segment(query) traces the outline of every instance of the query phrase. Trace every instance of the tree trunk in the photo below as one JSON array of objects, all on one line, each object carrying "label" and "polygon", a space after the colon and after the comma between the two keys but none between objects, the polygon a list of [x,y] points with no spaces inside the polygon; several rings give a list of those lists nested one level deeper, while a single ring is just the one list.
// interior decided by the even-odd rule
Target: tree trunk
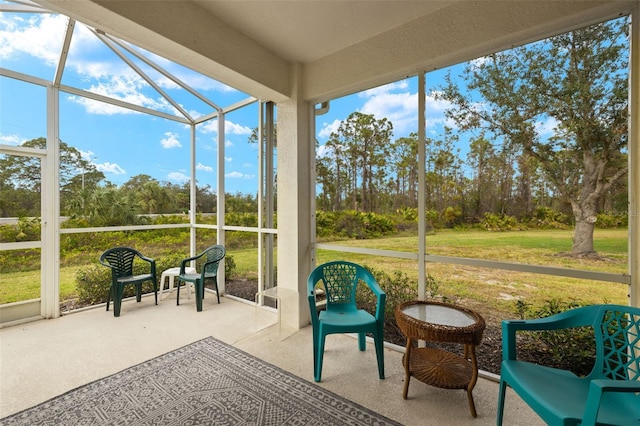
[{"label": "tree trunk", "polygon": [[595,253],[593,242],[593,237],[596,219],[596,202],[587,202],[582,204],[573,203],[573,210],[576,223],[574,233],[572,252],[572,256],[587,256],[594,255]]}]

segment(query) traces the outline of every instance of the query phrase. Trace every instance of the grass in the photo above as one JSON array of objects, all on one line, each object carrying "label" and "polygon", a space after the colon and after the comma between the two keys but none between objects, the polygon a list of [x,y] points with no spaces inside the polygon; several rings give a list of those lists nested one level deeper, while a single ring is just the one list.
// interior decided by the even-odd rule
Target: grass
[{"label": "grass", "polygon": [[[32,271],[9,273],[3,272],[0,281],[0,304],[4,304],[9,303],[39,298],[40,296],[40,270]],[[76,296],[76,287],[75,278],[76,272],[85,266],[82,265],[64,267],[60,269],[60,299],[65,300]]]},{"label": "grass", "polygon": [[[618,284],[468,266],[437,263],[427,263],[427,271],[437,281],[439,294],[447,300],[475,306],[489,322],[491,317],[502,318],[514,318],[516,301],[520,300],[534,307],[541,307],[549,300],[575,300],[583,304],[602,303],[627,304],[627,286]],[[596,251],[606,260],[577,259],[557,254],[571,251],[572,231],[544,230],[496,233],[470,230],[446,230],[427,236],[427,253],[433,254],[504,261],[516,263],[544,265],[623,274],[627,272],[627,229],[597,230],[594,238]],[[418,270],[415,262],[401,259],[319,250],[316,257],[318,263],[339,259],[346,259],[388,272],[401,271],[417,283]],[[39,297],[40,271],[14,273],[3,273],[0,283],[0,304]],[[346,246],[412,252],[417,252],[417,236],[404,236],[369,240],[353,240],[334,242],[333,244]],[[249,279],[257,279],[257,249],[229,249],[236,263],[236,276]],[[61,300],[75,295],[75,273],[84,266],[76,265],[61,268]]]}]

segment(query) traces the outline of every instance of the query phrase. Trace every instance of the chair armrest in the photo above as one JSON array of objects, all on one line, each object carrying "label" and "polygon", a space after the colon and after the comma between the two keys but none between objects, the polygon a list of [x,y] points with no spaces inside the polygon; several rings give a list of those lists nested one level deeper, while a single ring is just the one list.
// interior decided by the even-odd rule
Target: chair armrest
[{"label": "chair armrest", "polygon": [[105,262],[101,259],[99,261],[102,265],[111,269],[114,269],[112,268],[114,267],[109,264]]},{"label": "chair armrest", "polygon": [[316,304],[315,295],[311,294],[312,295],[308,295],[308,301],[309,305],[311,322],[314,327],[314,328],[318,326],[318,314]]},{"label": "chair armrest", "polygon": [[374,294],[377,300],[376,305],[376,309],[375,316],[376,320],[381,321],[384,319],[384,315],[386,303],[386,293],[382,289],[379,284],[370,272],[370,271],[363,269],[364,275],[360,277],[366,284]]},{"label": "chair armrest", "polygon": [[585,326],[593,326],[593,312],[599,308],[592,306],[570,310],[544,318],[525,320],[506,320],[502,322],[503,356],[503,360],[516,360],[516,331],[523,331],[556,330]]},{"label": "chair armrest", "polygon": [[583,418],[582,425],[596,425],[597,418],[602,396],[606,392],[631,393],[640,392],[640,382],[636,381],[626,380],[594,379],[590,383],[589,390]]},{"label": "chair armrest", "polygon": [[140,254],[138,254],[138,257],[142,260],[147,262],[150,263],[151,273],[153,275],[157,274],[156,273],[156,263],[154,259],[150,258]]},{"label": "chair armrest", "polygon": [[186,258],[181,261],[180,272],[179,270],[179,275],[181,275],[185,274],[185,269],[187,264],[192,261],[195,260],[197,260],[202,254],[191,257],[187,258]]}]

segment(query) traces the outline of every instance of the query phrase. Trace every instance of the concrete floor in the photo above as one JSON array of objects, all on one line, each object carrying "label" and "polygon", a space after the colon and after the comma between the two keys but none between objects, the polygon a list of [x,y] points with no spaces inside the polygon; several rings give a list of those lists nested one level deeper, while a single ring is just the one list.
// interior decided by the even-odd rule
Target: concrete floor
[{"label": "concrete floor", "polygon": [[[121,317],[115,318],[101,307],[69,314],[57,319],[32,322],[0,329],[0,418],[30,407],[82,385],[117,372],[208,336],[219,339],[309,381],[313,381],[312,327],[299,330],[281,329],[277,324],[277,315],[272,311],[226,297],[217,306],[214,295],[205,298],[203,312],[196,312],[194,298],[175,305],[175,293],[165,294],[165,299],[154,307],[152,298],[146,297],[140,304],[130,301],[124,302]],[[387,348],[385,354],[386,380],[379,380],[372,343],[364,353],[357,350],[357,340],[350,336],[332,335],[327,338],[321,386],[406,425],[495,425],[498,385],[495,381],[481,378],[473,391],[478,417],[471,417],[465,392],[461,390],[447,390],[430,387],[413,379],[410,384],[408,400],[402,398],[404,375],[401,348]],[[509,389],[505,411],[505,425],[541,425],[545,424]]]}]

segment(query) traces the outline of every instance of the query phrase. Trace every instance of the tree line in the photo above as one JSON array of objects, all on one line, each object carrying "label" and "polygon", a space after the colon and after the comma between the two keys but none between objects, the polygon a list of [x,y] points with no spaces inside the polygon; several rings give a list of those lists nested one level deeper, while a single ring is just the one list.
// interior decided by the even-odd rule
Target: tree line
[{"label": "tree line", "polygon": [[[528,219],[542,208],[572,216],[575,229],[573,252],[580,255],[593,254],[593,228],[598,213],[605,211],[626,212],[628,199],[627,181],[628,101],[628,21],[626,17],[567,33],[536,43],[497,53],[467,64],[459,80],[450,74],[434,96],[450,105],[445,113],[450,124],[439,137],[426,139],[425,188],[427,214],[431,222],[446,226],[478,222],[488,214]],[[377,213],[392,213],[416,208],[418,201],[418,134],[394,139],[392,121],[354,111],[330,136],[316,163],[317,186],[316,203],[318,211],[348,210]],[[95,226],[135,222],[139,214],[183,213],[189,210],[189,185],[161,182],[148,175],[137,175],[119,187],[106,181],[104,174],[83,158],[78,150],[61,141],[61,214],[86,218]],[[0,216],[39,216],[39,167],[32,163],[40,160],[26,157],[4,156],[0,161]],[[226,212],[257,212],[257,200],[254,194],[229,194],[226,198]],[[197,212],[214,212],[216,204],[216,192],[208,186],[197,186]],[[468,144],[468,152],[464,160],[457,147],[464,135]],[[25,142],[23,146],[44,148],[46,141],[41,138]],[[258,141],[255,133],[248,143]]]},{"label": "tree line", "polygon": [[[444,113],[451,123],[439,138],[427,138],[425,191],[427,210],[447,223],[477,222],[486,214],[510,215],[519,218],[531,218],[538,209],[548,208],[571,215],[575,228],[572,253],[587,256],[594,254],[593,232],[598,213],[605,211],[626,212],[628,200],[626,176],[628,169],[628,89],[629,19],[625,17],[552,37],[543,41],[501,52],[467,63],[458,81],[449,73],[443,86],[433,92],[434,96],[450,105]],[[388,211],[417,205],[418,188],[417,135],[392,140],[393,125],[386,119],[355,112],[349,116],[329,138],[326,153],[318,162],[317,172],[320,191],[317,204],[321,210],[350,209],[368,211]],[[469,152],[464,162],[455,148],[463,134],[469,139]]]}]

